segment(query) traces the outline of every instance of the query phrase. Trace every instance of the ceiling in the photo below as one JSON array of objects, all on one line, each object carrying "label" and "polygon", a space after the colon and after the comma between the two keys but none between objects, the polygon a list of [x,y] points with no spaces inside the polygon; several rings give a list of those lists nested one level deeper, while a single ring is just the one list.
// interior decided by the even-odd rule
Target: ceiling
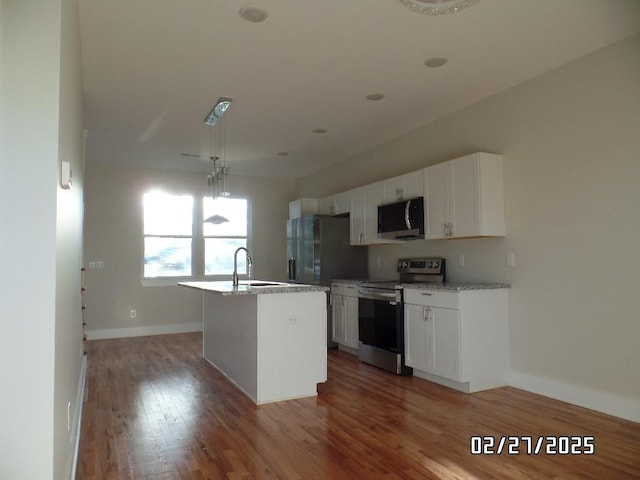
[{"label": "ceiling", "polygon": [[[474,6],[451,15],[430,16],[412,12],[398,0],[242,0],[79,0],[86,129],[88,133],[87,162],[105,162],[207,172],[210,152],[219,153],[218,141],[225,129],[225,156],[233,174],[301,177],[388,140],[640,31],[640,0],[482,0]],[[202,121],[219,97],[233,97],[233,104],[213,132]],[[243,6],[259,7],[269,14],[263,23],[250,23],[237,14]],[[447,57],[444,67],[425,67],[425,59]],[[366,100],[368,94],[384,94],[382,101]],[[313,129],[327,129],[326,134],[313,133]]]}]

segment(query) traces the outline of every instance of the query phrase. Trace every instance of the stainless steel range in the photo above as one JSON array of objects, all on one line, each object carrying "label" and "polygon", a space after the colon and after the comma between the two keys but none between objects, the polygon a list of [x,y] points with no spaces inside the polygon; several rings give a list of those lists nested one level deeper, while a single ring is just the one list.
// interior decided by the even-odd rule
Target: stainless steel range
[{"label": "stainless steel range", "polygon": [[359,345],[358,356],[361,361],[374,365],[399,375],[411,375],[413,370],[405,365],[403,286],[409,283],[443,283],[445,278],[445,259],[438,257],[408,258],[398,260],[397,269],[399,276],[398,280],[375,281],[363,282],[359,284],[358,292],[359,316]]}]

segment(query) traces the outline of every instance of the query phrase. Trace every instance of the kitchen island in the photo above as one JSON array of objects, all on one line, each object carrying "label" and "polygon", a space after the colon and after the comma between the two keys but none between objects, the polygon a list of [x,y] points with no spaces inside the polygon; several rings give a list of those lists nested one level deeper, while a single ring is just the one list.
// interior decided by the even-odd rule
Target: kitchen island
[{"label": "kitchen island", "polygon": [[261,404],[317,395],[317,383],[325,382],[327,377],[327,336],[326,287],[254,280],[235,286],[230,281],[214,282],[180,282],[179,285],[199,290],[203,292],[203,357],[228,378],[257,404]]}]

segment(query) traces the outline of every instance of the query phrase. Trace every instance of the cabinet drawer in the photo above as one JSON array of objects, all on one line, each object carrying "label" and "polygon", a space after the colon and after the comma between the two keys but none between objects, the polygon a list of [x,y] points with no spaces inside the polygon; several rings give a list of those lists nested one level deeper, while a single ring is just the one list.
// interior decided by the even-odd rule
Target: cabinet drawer
[{"label": "cabinet drawer", "polygon": [[331,285],[331,294],[343,295],[343,285],[342,283],[338,283],[332,282]]},{"label": "cabinet drawer", "polygon": [[404,303],[409,304],[454,309],[458,309],[458,294],[454,293],[423,289],[410,289],[404,288]]},{"label": "cabinet drawer", "polygon": [[342,287],[342,294],[345,296],[353,297],[357,297],[358,295],[358,289],[356,284],[343,284]]}]

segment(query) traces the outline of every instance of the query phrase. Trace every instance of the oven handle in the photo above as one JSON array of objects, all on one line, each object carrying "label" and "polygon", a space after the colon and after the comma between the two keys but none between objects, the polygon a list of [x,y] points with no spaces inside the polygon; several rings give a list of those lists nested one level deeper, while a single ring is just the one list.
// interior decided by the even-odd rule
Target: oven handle
[{"label": "oven handle", "polygon": [[390,300],[397,301],[397,292],[381,292],[380,290],[365,288],[367,287],[358,287],[358,297],[363,298],[377,300]]}]

